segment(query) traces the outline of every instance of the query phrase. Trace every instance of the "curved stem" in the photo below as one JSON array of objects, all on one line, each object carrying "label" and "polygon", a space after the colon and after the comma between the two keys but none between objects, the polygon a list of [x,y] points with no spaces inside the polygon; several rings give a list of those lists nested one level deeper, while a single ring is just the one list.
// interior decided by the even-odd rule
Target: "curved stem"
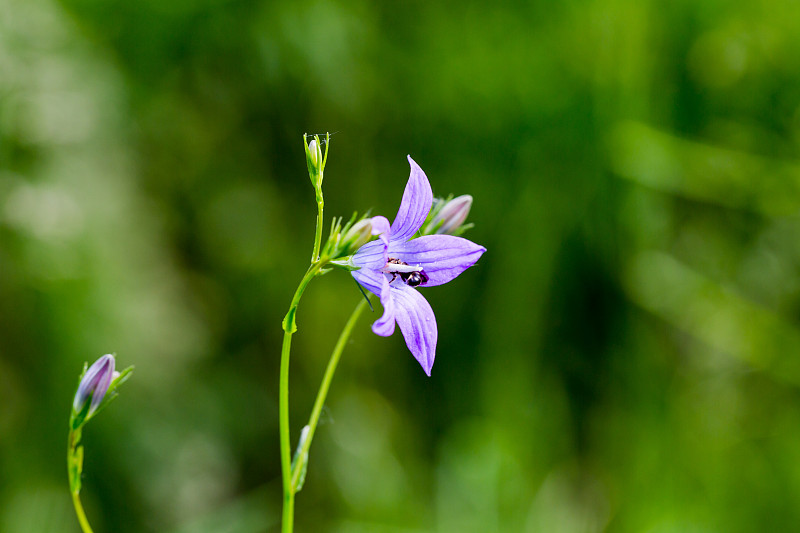
[{"label": "curved stem", "polygon": [[293,528],[294,493],[291,481],[291,460],[288,393],[289,387],[289,363],[292,335],[297,330],[295,318],[297,307],[305,289],[310,282],[319,272],[327,262],[327,258],[322,258],[310,266],[302,279],[295,292],[288,311],[282,323],[284,334],[281,355],[279,393],[279,417],[281,461],[284,499],[282,529],[282,533],[291,533]]},{"label": "curved stem", "polygon": [[93,533],[88,521],[81,503],[79,495],[77,492],[72,492],[72,498],[77,517],[81,527],[83,533]]},{"label": "curved stem", "polygon": [[[341,355],[354,327],[365,307],[367,303],[367,299],[362,299],[356,306],[344,327],[333,350],[315,401],[308,423],[309,431],[307,436],[303,443],[297,457],[306,457],[309,450],[330,385]],[[301,476],[302,468],[297,467],[293,473],[291,481],[291,486],[292,492],[296,491]]]}]

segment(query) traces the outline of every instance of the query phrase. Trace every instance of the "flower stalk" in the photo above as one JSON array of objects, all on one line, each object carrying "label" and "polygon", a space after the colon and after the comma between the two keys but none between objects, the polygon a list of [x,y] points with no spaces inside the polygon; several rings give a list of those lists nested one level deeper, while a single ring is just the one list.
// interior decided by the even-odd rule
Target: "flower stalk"
[{"label": "flower stalk", "polygon": [[112,401],[117,397],[116,389],[127,380],[134,368],[130,367],[121,372],[115,372],[115,360],[113,355],[107,354],[98,359],[91,367],[84,366],[74,398],[70,416],[67,453],[67,464],[69,485],[74,508],[83,533],[93,533],[80,500],[81,478],[83,471],[84,448],[81,443],[83,427]]},{"label": "flower stalk", "polygon": [[307,135],[304,134],[304,146],[310,178],[315,191],[317,207],[317,216],[314,245],[311,261],[313,263],[319,261],[319,255],[321,244],[323,220],[324,200],[322,190],[322,185],[325,165],[327,161],[330,133],[326,133],[324,156],[321,151],[319,135],[315,135],[313,139],[309,143],[307,140]]},{"label": "flower stalk", "polygon": [[[473,199],[467,195],[438,201],[433,209],[432,191],[426,175],[409,156],[411,171],[397,215],[392,223],[384,216],[357,219],[356,214],[343,226],[341,218],[333,218],[329,238],[323,248],[321,243],[324,201],[321,187],[329,142],[327,134],[323,156],[319,135],[310,140],[304,135],[305,150],[310,179],[315,190],[318,213],[311,264],[298,285],[282,324],[284,332],[281,354],[279,388],[279,420],[283,499],[282,533],[293,532],[295,494],[302,489],[307,471],[309,452],[326,398],[343,351],[358,320],[366,307],[372,305],[364,289],[379,297],[384,310],[383,316],[373,324],[372,331],[381,336],[391,335],[397,323],[411,352],[429,376],[433,364],[438,333],[432,308],[416,288],[436,286],[449,282],[475,263],[486,250],[481,246],[456,236],[470,226],[465,221]],[[296,315],[301,297],[311,280],[335,266],[349,271],[364,296],[350,315],[332,351],[307,424],[301,432],[295,453],[292,459],[289,420],[289,367],[292,337],[297,330]]]},{"label": "flower stalk", "polygon": [[292,335],[297,331],[296,314],[300,299],[311,280],[322,272],[330,258],[326,255],[320,256],[323,224],[324,197],[322,191],[324,169],[327,159],[330,136],[328,132],[325,139],[325,151],[323,156],[320,146],[321,142],[317,134],[309,143],[307,135],[304,135],[304,147],[310,179],[315,191],[315,197],[317,205],[317,214],[314,243],[312,253],[311,264],[299,284],[294,294],[288,310],[282,322],[284,333],[281,354],[279,384],[279,422],[283,499],[282,533],[292,533],[293,527],[295,490],[292,483],[291,443],[289,421],[289,369]]},{"label": "flower stalk", "polygon": [[292,485],[291,450],[289,420],[289,364],[292,336],[297,331],[296,320],[296,311],[303,293],[308,285],[327,263],[327,258],[322,258],[311,265],[302,279],[295,292],[288,310],[282,322],[284,333],[281,355],[279,386],[279,421],[281,461],[284,499],[282,529],[282,533],[291,533],[293,529],[294,492]]},{"label": "flower stalk", "polygon": [[85,514],[78,494],[74,493],[73,492],[72,497],[73,503],[79,523],[83,532],[84,533],[93,533]]},{"label": "flower stalk", "polygon": [[68,449],[67,458],[70,490],[74,509],[80,526],[83,533],[93,533],[80,499],[80,477],[82,472],[83,452],[83,448],[80,444],[81,436],[81,429],[70,430],[68,438]]},{"label": "flower stalk", "polygon": [[320,261],[312,265],[302,279],[296,291],[289,309],[283,321],[284,336],[281,355],[280,379],[279,392],[280,442],[283,485],[283,504],[282,533],[291,533],[293,529],[295,496],[302,488],[305,476],[309,451],[332,380],[342,353],[358,320],[368,303],[366,299],[360,300],[344,327],[333,350],[324,375],[304,434],[301,438],[293,463],[291,456],[291,444],[289,422],[289,364],[292,335],[297,331],[295,315],[301,296],[311,280],[319,274],[321,269],[328,263],[324,256]]},{"label": "flower stalk", "polygon": [[311,413],[307,427],[309,431],[302,441],[297,453],[297,462],[294,466],[292,474],[291,486],[294,492],[301,490],[306,466],[301,461],[307,462],[308,454],[330,386],[342,353],[358,320],[368,303],[367,299],[361,299],[353,311],[343,329],[332,352]]}]

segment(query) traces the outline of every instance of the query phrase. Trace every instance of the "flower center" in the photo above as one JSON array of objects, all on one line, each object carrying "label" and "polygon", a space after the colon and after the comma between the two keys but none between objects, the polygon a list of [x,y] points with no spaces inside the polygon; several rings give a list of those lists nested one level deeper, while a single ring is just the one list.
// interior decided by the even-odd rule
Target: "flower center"
[{"label": "flower center", "polygon": [[429,281],[429,278],[421,266],[412,266],[396,258],[389,258],[383,270],[385,272],[392,275],[390,282],[391,284],[398,277],[406,284],[412,287],[423,285]]}]

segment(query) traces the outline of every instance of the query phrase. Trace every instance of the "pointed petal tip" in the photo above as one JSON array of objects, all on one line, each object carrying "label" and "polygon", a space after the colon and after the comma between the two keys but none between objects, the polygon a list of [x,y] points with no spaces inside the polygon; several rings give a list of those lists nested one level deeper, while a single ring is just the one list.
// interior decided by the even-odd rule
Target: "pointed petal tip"
[{"label": "pointed petal tip", "polygon": [[487,250],[485,247],[472,243],[476,247],[470,252],[478,256],[474,259],[476,264],[477,262]]},{"label": "pointed petal tip", "polygon": [[413,171],[414,170],[418,170],[424,174],[419,164],[409,155],[407,155],[407,159]]},{"label": "pointed petal tip", "polygon": [[438,333],[435,317],[432,309],[426,299],[416,290],[405,285],[393,289],[395,318],[409,350],[428,376],[434,363]]},{"label": "pointed petal tip", "polygon": [[431,187],[426,174],[416,162],[409,155],[408,159],[411,169],[398,212],[391,226],[391,242],[404,242],[410,239],[421,227],[431,209],[433,197]]},{"label": "pointed petal tip", "polygon": [[423,267],[429,279],[424,286],[431,287],[444,284],[454,279],[467,269],[475,264],[486,251],[484,247],[461,237],[446,235],[427,235],[402,243],[395,243],[392,252],[409,264]]}]

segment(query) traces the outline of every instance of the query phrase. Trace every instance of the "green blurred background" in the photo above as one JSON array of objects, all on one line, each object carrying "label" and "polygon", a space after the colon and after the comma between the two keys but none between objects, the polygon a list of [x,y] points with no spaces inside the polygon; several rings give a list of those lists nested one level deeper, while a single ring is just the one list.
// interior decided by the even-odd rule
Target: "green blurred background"
[{"label": "green blurred background", "polygon": [[[78,532],[66,487],[66,426],[75,382],[83,362],[115,351],[120,366],[137,365],[116,403],[87,427],[84,502],[97,532],[240,533],[276,531],[280,509],[277,391],[282,316],[309,259],[316,209],[301,145],[303,132],[334,132],[325,180],[326,215],[348,215],[358,209],[394,217],[408,173],[407,153],[426,170],[436,194],[473,194],[470,238],[489,249],[478,265],[449,285],[423,291],[437,314],[439,341],[433,377],[427,379],[399,336],[377,338],[363,319],[344,353],[311,454],[307,483],[297,499],[297,532],[475,533],[714,532],[787,531],[800,529],[800,8],[793,0],[733,1],[582,0],[557,2],[428,2],[181,0],[0,0],[0,531],[10,533]],[[348,275],[336,272],[310,285],[299,310],[291,379],[293,443],[304,424],[335,337],[360,297]]]}]

